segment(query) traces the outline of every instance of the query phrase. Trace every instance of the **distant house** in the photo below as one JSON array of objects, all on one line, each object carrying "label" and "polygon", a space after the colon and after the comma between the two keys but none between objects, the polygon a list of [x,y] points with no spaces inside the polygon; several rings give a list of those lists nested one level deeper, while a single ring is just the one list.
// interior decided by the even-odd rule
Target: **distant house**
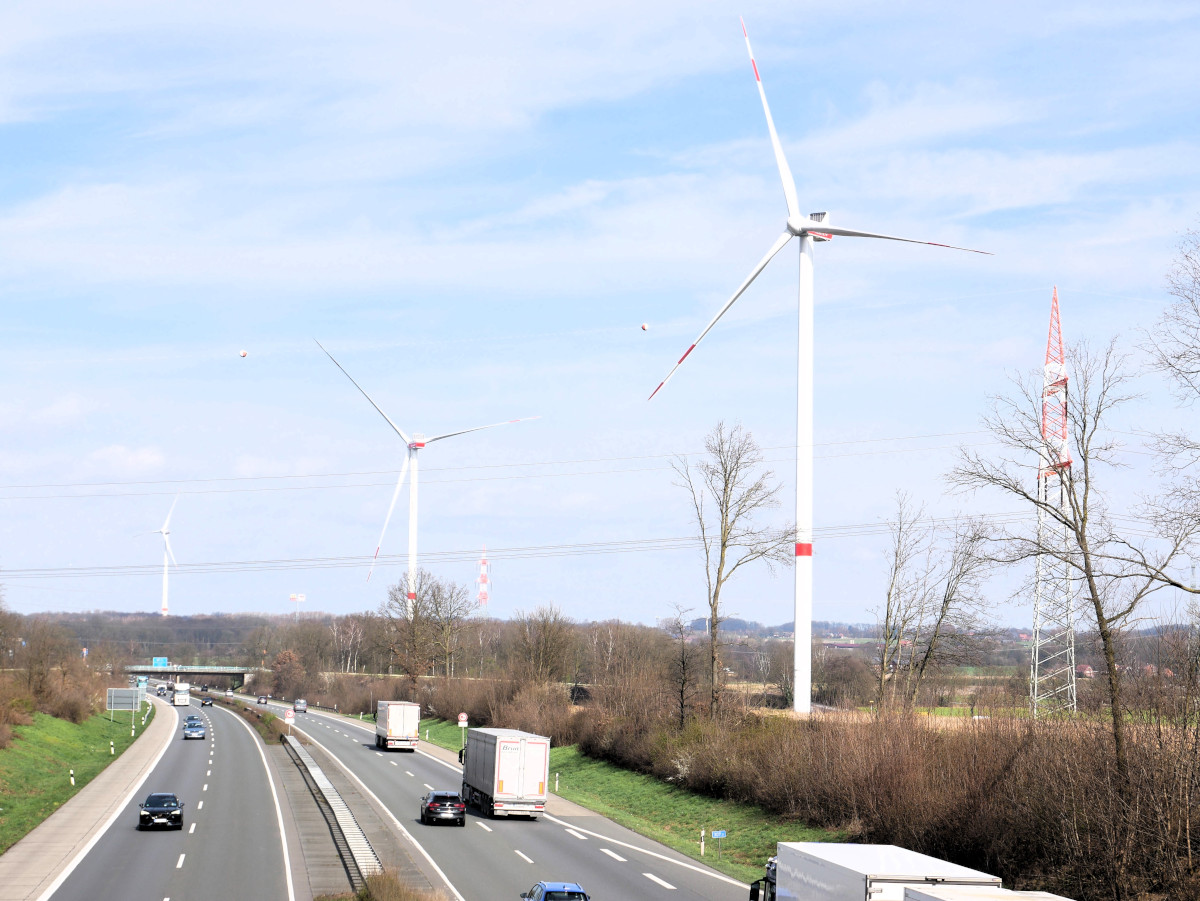
[{"label": "distant house", "polygon": [[1092,666],[1085,664],[1076,665],[1076,676],[1079,678],[1083,678],[1090,679],[1095,678],[1095,672]]}]

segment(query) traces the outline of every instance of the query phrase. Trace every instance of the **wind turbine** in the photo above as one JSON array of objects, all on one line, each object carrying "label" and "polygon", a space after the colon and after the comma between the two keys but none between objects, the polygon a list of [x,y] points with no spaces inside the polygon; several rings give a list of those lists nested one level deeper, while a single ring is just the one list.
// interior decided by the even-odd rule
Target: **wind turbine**
[{"label": "wind turbine", "polygon": [[404,460],[367,578],[369,580],[378,557],[387,528],[406,476],[410,471],[408,552],[407,601],[406,616],[411,616],[412,606],[416,599],[418,497],[418,452],[428,444],[463,434],[539,418],[533,417],[512,420],[445,433],[428,438],[419,433],[414,433],[411,438],[394,422],[387,415],[330,353],[317,341],[318,346],[345,375],[383,418],[407,446],[407,454]]},{"label": "wind turbine", "polygon": [[835,236],[871,238],[928,245],[978,253],[987,253],[945,244],[900,237],[834,225],[825,212],[801,216],[795,183],[772,119],[760,76],[743,20],[742,27],[783,188],[787,210],[786,228],[726,303],[706,326],[651,395],[651,399],[660,391],[700,342],[778,253],[794,238],[799,238],[799,317],[798,350],[795,568],[794,710],[805,714],[811,710],[811,669],[813,482],[813,242],[829,241]]},{"label": "wind turbine", "polygon": [[159,534],[163,535],[164,547],[163,591],[162,600],[161,615],[165,617],[168,613],[168,561],[177,565],[169,541],[169,523],[178,499],[177,495],[161,528],[148,534]]}]

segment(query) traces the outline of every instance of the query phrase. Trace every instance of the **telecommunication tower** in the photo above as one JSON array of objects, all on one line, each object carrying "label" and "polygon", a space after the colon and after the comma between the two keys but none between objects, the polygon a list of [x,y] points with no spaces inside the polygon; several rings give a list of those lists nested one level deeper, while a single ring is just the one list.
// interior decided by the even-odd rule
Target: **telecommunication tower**
[{"label": "telecommunication tower", "polygon": [[487,605],[490,598],[490,569],[491,565],[487,559],[486,554],[486,546],[484,546],[482,556],[479,563],[480,569],[476,582],[478,586],[477,601],[478,606],[486,613]]},{"label": "telecommunication tower", "polygon": [[1075,592],[1070,563],[1070,540],[1063,522],[1054,516],[1053,510],[1067,511],[1072,462],[1068,444],[1068,381],[1060,322],[1058,296],[1055,287],[1052,299],[1049,333],[1044,370],[1038,476],[1038,532],[1039,552],[1036,559],[1033,635],[1030,686],[1031,715],[1035,718],[1076,711],[1075,638],[1074,634]]}]

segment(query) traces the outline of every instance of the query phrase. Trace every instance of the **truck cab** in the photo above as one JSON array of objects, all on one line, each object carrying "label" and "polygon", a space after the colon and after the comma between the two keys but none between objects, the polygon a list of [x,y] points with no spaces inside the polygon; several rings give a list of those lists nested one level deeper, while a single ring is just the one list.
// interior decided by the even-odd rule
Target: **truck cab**
[{"label": "truck cab", "polygon": [[772,856],[767,862],[764,877],[750,884],[749,901],[776,901],[776,880],[777,858]]}]

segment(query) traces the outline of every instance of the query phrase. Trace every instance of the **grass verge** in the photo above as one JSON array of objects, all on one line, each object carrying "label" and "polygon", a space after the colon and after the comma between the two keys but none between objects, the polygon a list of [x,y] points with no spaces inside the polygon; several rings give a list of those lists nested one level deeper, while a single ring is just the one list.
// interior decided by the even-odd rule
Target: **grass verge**
[{"label": "grass verge", "polygon": [[[32,725],[14,727],[14,742],[0,753],[0,854],[5,851],[43,821],[80,790],[132,744],[129,712],[116,712],[111,723],[108,712],[94,715],[78,725],[40,713],[35,714]],[[136,732],[139,737],[144,730],[139,713]],[[74,769],[75,785],[71,786],[70,773]],[[110,740],[115,753],[110,753]]]},{"label": "grass verge", "polygon": [[[775,853],[778,841],[842,841],[844,834],[782,820],[754,806],[715,799],[683,790],[662,782],[582,755],[575,746],[551,748],[550,781],[552,788],[558,775],[557,795],[603,815],[624,826],[657,841],[745,883],[762,877],[766,859]],[[428,729],[430,743],[456,751],[461,745],[460,730],[456,723],[430,719],[421,721],[422,739]],[[722,840],[719,860],[717,842],[711,838],[712,830],[725,830],[728,836]],[[700,837],[702,829],[707,837],[704,857],[700,857]]]}]

